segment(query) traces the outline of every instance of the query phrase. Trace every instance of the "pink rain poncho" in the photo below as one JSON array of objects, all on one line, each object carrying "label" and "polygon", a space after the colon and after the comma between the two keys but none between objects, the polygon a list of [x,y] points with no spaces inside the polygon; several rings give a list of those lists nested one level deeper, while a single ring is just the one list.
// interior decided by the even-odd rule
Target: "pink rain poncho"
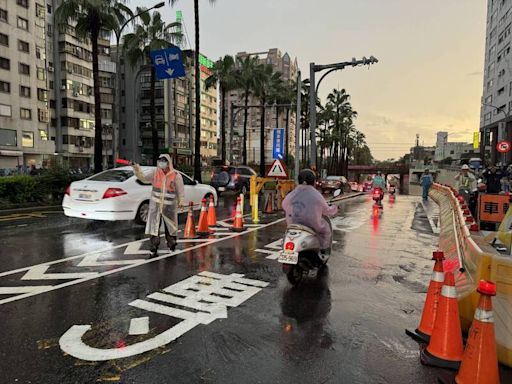
[{"label": "pink rain poncho", "polygon": [[300,185],[285,197],[282,206],[286,214],[287,225],[298,224],[306,226],[314,230],[318,235],[320,239],[322,249],[329,249],[331,242],[331,231],[329,226],[322,216],[334,216],[337,212],[337,205],[329,206],[322,195],[312,186],[308,185]]}]

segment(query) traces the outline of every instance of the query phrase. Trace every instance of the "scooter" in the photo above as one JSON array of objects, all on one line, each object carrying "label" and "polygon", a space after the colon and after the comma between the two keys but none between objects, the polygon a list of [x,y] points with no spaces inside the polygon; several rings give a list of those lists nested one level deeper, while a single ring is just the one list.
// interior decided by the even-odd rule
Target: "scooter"
[{"label": "scooter", "polygon": [[[295,286],[300,284],[310,271],[315,270],[320,271],[326,264],[329,258],[332,242],[327,252],[321,252],[320,239],[313,229],[303,225],[295,224],[290,224],[286,231],[283,243],[283,248],[279,255],[278,262],[282,264],[282,269],[290,283]],[[334,192],[333,197],[336,198],[342,193],[339,189]],[[328,217],[324,217],[328,224],[332,231],[331,221]]]},{"label": "scooter", "polygon": [[378,187],[375,187],[372,193],[372,198],[375,202],[378,207],[382,209],[383,208],[382,201],[384,197],[384,192],[382,188]]}]

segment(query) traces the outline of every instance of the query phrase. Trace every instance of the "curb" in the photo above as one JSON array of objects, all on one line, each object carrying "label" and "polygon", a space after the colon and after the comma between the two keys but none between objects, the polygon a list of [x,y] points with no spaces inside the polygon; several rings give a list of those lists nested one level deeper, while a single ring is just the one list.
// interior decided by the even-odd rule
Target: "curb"
[{"label": "curb", "polygon": [[49,210],[62,210],[62,206],[60,205],[56,205],[52,206],[38,206],[23,208],[8,209],[4,210],[0,210],[0,215],[5,215],[18,213],[35,212]]}]

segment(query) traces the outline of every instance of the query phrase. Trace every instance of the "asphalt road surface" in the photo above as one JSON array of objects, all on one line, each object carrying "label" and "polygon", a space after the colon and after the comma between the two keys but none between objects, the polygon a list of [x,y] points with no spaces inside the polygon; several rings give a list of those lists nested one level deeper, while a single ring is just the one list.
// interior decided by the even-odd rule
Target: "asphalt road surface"
[{"label": "asphalt road surface", "polygon": [[[158,258],[149,259],[149,246],[142,227],[129,223],[92,222],[66,218],[58,210],[0,217],[0,361],[1,383],[197,383],[435,383],[444,371],[421,366],[418,345],[404,334],[404,329],[417,327],[432,268],[431,255],[437,244],[437,220],[434,209],[427,215],[417,197],[399,196],[393,204],[386,199],[382,216],[373,219],[368,195],[341,201],[338,215],[333,221],[335,245],[327,270],[296,289],[291,288],[276,259],[285,224],[281,214],[264,216],[260,225],[251,225],[241,235],[229,231],[229,222],[223,221],[218,231],[207,239],[180,242],[174,254],[165,250],[163,240]],[[217,213],[220,219],[227,219],[232,209],[232,197],[225,196]],[[512,383],[512,371],[502,368],[502,383]]]}]

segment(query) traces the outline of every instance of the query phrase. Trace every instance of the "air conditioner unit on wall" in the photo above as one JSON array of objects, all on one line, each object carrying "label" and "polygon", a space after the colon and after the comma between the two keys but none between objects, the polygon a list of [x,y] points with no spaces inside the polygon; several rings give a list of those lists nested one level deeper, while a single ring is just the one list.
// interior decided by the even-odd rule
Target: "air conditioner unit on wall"
[{"label": "air conditioner unit on wall", "polygon": [[48,72],[52,73],[53,71],[54,73],[54,68],[51,66],[48,67]]}]

